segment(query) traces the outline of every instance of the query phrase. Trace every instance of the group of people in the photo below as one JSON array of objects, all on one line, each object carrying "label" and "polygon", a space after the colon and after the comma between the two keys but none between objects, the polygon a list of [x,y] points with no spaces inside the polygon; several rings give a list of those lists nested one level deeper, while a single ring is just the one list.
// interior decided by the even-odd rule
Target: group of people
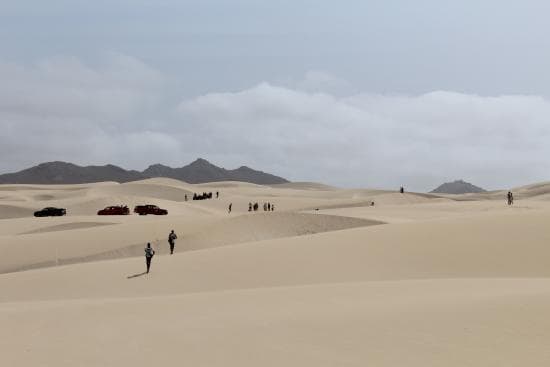
[{"label": "group of people", "polygon": [[[263,210],[266,211],[274,211],[275,207],[275,205],[269,202],[265,203],[264,201],[263,206]],[[255,212],[259,210],[259,205],[257,202],[253,204],[250,201],[248,211],[250,212],[254,211]]]},{"label": "group of people", "polygon": [[[204,192],[201,194],[194,193],[192,199],[193,200],[201,200],[212,199],[213,197],[213,193],[211,192],[205,193],[207,192]],[[216,192],[216,198],[219,198],[219,192]],[[187,201],[187,195],[185,195],[185,201]]]},{"label": "group of people", "polygon": [[[149,273],[152,259],[156,253],[153,248],[152,249],[151,243],[147,243],[147,244],[144,250],[145,252],[146,268],[146,272]],[[174,231],[172,229],[168,236],[168,242],[171,256],[173,254],[175,246],[175,241],[178,237]]]}]

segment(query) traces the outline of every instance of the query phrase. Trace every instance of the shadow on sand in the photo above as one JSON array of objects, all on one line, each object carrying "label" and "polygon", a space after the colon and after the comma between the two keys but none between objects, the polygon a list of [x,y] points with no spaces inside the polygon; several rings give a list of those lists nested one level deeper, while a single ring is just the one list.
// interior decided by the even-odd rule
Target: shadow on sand
[{"label": "shadow on sand", "polygon": [[127,279],[130,279],[142,276],[148,273],[146,271],[144,272],[132,275],[127,277]]}]

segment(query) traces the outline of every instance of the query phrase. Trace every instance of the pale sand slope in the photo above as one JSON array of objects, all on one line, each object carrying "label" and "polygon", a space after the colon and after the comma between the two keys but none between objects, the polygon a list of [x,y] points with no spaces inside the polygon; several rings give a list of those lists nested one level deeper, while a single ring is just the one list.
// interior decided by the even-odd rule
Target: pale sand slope
[{"label": "pale sand slope", "polygon": [[0,304],[0,320],[5,334],[2,339],[3,363],[10,366],[155,366],[169,365],[210,366],[518,366],[546,366],[550,361],[548,342],[550,335],[550,283],[545,279],[468,280],[383,282],[253,290],[125,299],[110,299]]},{"label": "pale sand slope", "polygon": [[[133,200],[157,198],[173,208],[175,214],[167,217],[99,217],[86,214],[37,222],[32,218],[0,220],[0,250],[4,255],[0,264],[5,268],[20,266],[62,247],[70,254],[96,253],[100,250],[124,251],[113,239],[130,238],[141,252],[144,239],[156,230],[163,234],[172,226],[181,234],[178,250],[188,250],[197,244],[198,251],[183,251],[172,256],[160,254],[153,259],[152,274],[143,275],[143,257],[75,264],[0,275],[0,310],[2,363],[11,366],[149,366],[154,365],[231,366],[547,366],[550,362],[550,225],[550,208],[545,189],[535,185],[538,194],[522,193],[526,199],[511,208],[502,205],[502,198],[492,192],[479,200],[461,202],[424,195],[398,194],[376,190],[346,190],[310,188],[274,188],[234,183],[209,184],[212,191],[219,187],[223,198],[207,202],[178,203],[179,190],[166,195],[153,193],[167,186],[180,190],[201,191],[198,186],[148,179],[142,191],[130,186]],[[86,195],[60,199],[72,205],[94,205],[87,201],[125,194],[112,192],[114,184],[101,184],[80,191]],[[267,199],[280,205],[282,213],[243,214],[249,202]],[[31,208],[34,198],[21,188],[15,201],[0,201],[4,204]],[[230,217],[224,209],[229,200],[240,210]],[[324,205],[327,209],[305,213],[296,211]],[[376,202],[376,207],[356,206],[371,199]],[[371,226],[373,219],[389,223]]]}]

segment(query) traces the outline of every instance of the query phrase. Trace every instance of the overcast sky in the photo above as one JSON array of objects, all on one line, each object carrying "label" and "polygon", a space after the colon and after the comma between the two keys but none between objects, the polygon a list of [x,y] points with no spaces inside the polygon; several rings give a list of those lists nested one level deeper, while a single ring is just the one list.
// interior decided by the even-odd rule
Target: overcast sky
[{"label": "overcast sky", "polygon": [[200,156],[228,169],[246,165],[295,180],[318,181],[339,186],[395,188],[401,185],[423,192],[445,181],[461,178],[486,188],[505,188],[550,179],[550,29],[550,1],[463,0],[347,0],[278,0],[184,1],[180,0],[0,1],[0,172],[12,172],[44,161],[61,160],[82,164],[114,164],[139,170],[157,162],[180,167]]}]

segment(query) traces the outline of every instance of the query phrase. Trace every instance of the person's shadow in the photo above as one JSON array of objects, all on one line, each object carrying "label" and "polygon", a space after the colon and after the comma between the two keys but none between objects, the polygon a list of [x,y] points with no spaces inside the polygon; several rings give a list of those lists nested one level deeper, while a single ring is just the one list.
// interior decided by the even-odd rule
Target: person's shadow
[{"label": "person's shadow", "polygon": [[142,276],[148,273],[146,271],[144,272],[132,275],[127,277],[127,279],[130,279]]}]

